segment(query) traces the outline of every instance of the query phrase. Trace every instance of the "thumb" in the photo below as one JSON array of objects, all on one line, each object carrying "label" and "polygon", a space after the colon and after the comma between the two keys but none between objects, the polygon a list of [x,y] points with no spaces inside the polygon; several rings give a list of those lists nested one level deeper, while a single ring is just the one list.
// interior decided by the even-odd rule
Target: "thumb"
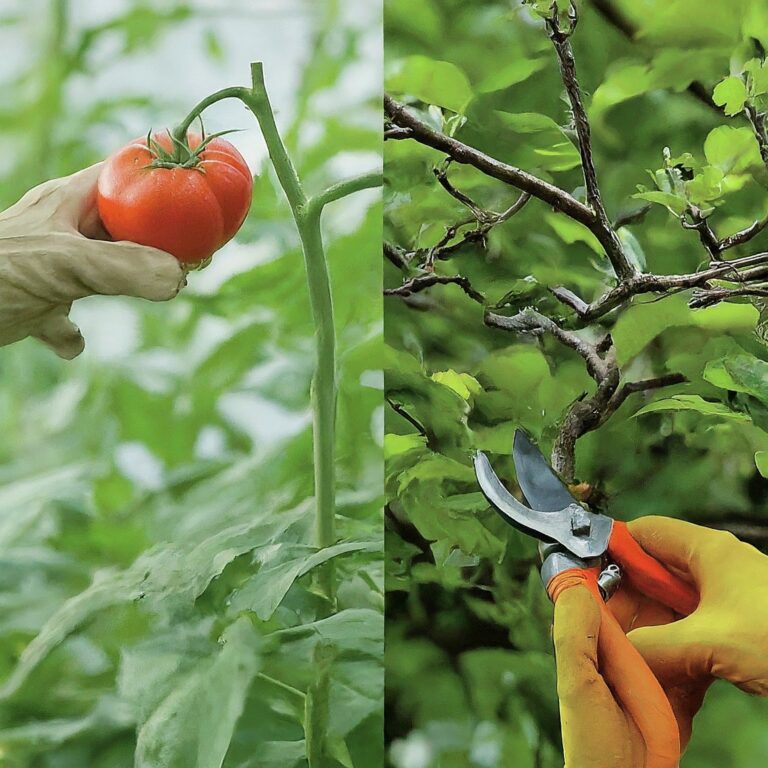
[{"label": "thumb", "polygon": [[647,516],[628,523],[628,528],[632,536],[647,553],[700,588],[712,569],[711,564],[712,557],[716,556],[723,545],[729,544],[734,538],[726,533],[681,520],[659,516]]},{"label": "thumb", "polygon": [[79,328],[70,321],[67,315],[70,306],[57,308],[45,316],[34,336],[48,346],[60,357],[66,360],[70,360],[76,357],[83,351],[85,344]]},{"label": "thumb", "polygon": [[47,281],[54,284],[50,288],[68,302],[93,294],[108,295],[125,295],[156,301],[164,301],[175,297],[186,283],[186,272],[175,258],[164,251],[126,241],[116,242],[93,240],[80,235],[59,233],[41,261],[39,272],[46,272]]},{"label": "thumb", "polygon": [[164,301],[174,298],[186,284],[186,271],[176,259],[165,251],[127,241],[114,242],[90,240],[85,238],[87,245],[78,269],[87,278],[95,293],[107,295],[126,295],[154,301]]}]

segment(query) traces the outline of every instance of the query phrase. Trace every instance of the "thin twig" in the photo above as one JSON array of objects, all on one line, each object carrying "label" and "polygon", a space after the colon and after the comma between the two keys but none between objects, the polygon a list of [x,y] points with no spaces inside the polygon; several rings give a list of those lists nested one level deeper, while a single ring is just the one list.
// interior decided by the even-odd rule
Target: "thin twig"
[{"label": "thin twig", "polygon": [[690,223],[683,217],[681,221],[683,227],[689,229],[697,231],[701,243],[708,255],[711,261],[718,261],[720,258],[720,253],[722,249],[721,243],[717,236],[710,226],[708,221],[697,206],[689,205],[686,212],[690,219]]},{"label": "thin twig", "polygon": [[402,140],[411,138],[412,134],[411,130],[407,128],[392,127],[385,128],[384,135],[384,140]]},{"label": "thin twig", "polygon": [[749,226],[731,235],[724,238],[720,241],[720,251],[726,250],[736,246],[741,245],[749,241],[761,232],[768,224],[768,214],[761,219],[755,222]]},{"label": "thin twig", "polygon": [[425,427],[416,419],[410,414],[407,411],[401,404],[395,402],[387,396],[386,401],[393,411],[403,418],[415,428],[419,434],[429,439],[428,433]]},{"label": "thin twig", "polygon": [[591,140],[591,132],[576,73],[576,65],[570,38],[576,27],[578,17],[575,5],[571,4],[568,16],[569,27],[563,27],[557,9],[546,21],[550,37],[558,57],[562,79],[570,105],[573,121],[577,136],[587,200],[593,211],[596,219],[596,227],[601,231],[599,239],[604,248],[616,275],[620,280],[634,275],[636,270],[624,252],[622,244],[612,225],[605,209],[599,187]]},{"label": "thin twig", "polygon": [[689,380],[681,373],[673,373],[658,377],[634,382],[625,383],[615,394],[611,402],[612,412],[615,412],[631,393],[646,391],[679,384],[685,383]]},{"label": "thin twig", "polygon": [[485,304],[485,299],[484,295],[473,288],[468,278],[459,275],[453,276],[446,276],[438,275],[434,274],[421,275],[410,279],[397,288],[385,289],[383,294],[397,296],[408,297],[435,285],[443,285],[454,284],[463,290],[465,294],[475,301],[481,304]]},{"label": "thin twig", "polygon": [[726,288],[717,288],[699,291],[695,293],[690,303],[691,308],[702,308],[709,307],[728,299],[736,297],[768,297],[768,287],[760,286],[748,286],[750,287],[736,288],[732,289]]},{"label": "thin twig", "polygon": [[399,247],[387,241],[384,241],[383,246],[383,254],[393,265],[402,271],[407,271],[409,268],[409,261],[405,249]]},{"label": "thin twig", "polygon": [[752,272],[739,273],[739,270],[745,267],[768,263],[768,253],[760,253],[737,260],[716,262],[714,266],[696,273],[677,275],[659,275],[648,273],[641,273],[609,290],[590,304],[585,302],[567,288],[557,287],[551,289],[552,294],[560,301],[574,310],[582,323],[593,321],[607,314],[625,303],[634,296],[649,293],[669,294],[692,288],[705,287],[708,281],[715,279],[754,279],[759,276]]}]

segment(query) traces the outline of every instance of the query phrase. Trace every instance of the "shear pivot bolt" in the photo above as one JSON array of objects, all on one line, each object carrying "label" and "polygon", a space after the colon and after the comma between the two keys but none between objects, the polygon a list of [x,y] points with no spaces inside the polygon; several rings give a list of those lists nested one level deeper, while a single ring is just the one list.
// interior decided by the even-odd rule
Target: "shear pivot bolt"
[{"label": "shear pivot bolt", "polygon": [[583,509],[577,505],[571,505],[570,512],[571,531],[576,536],[582,537],[589,536],[591,532],[591,526],[590,515]]}]

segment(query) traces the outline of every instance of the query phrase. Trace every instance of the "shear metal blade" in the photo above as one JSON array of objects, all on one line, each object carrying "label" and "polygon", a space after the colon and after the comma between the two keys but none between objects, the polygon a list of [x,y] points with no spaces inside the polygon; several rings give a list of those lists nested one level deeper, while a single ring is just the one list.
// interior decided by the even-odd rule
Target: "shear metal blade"
[{"label": "shear metal blade", "polygon": [[526,499],[534,508],[543,512],[553,512],[561,510],[577,502],[561,479],[556,474],[537,446],[531,440],[525,431],[518,429],[515,433],[513,445],[513,457],[518,483]]},{"label": "shear metal blade", "polygon": [[[583,509],[570,494],[545,461],[546,470],[560,485],[566,495],[560,497],[564,503],[559,508],[551,508],[557,498],[553,490],[554,486],[551,479],[543,483],[542,494],[547,493],[550,510],[532,509],[521,503],[505,488],[491,466],[486,455],[479,451],[474,458],[475,473],[482,491],[488,501],[502,516],[506,521],[529,535],[546,542],[557,542],[578,558],[590,558],[600,556],[606,549],[612,526],[612,520],[602,515],[597,515]],[[535,484],[530,484],[530,490],[535,493]],[[530,500],[526,491],[526,498]]]}]

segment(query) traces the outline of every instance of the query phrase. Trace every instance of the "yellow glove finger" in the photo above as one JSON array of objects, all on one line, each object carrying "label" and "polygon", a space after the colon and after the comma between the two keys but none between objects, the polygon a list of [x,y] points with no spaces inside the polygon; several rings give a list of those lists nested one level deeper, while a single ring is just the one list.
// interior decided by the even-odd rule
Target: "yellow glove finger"
[{"label": "yellow glove finger", "polygon": [[644,768],[644,745],[638,729],[615,700],[612,693],[598,670],[598,642],[601,619],[601,611],[592,593],[584,586],[574,586],[563,591],[556,599],[554,621],[554,640],[556,652],[562,735],[566,768]]}]

